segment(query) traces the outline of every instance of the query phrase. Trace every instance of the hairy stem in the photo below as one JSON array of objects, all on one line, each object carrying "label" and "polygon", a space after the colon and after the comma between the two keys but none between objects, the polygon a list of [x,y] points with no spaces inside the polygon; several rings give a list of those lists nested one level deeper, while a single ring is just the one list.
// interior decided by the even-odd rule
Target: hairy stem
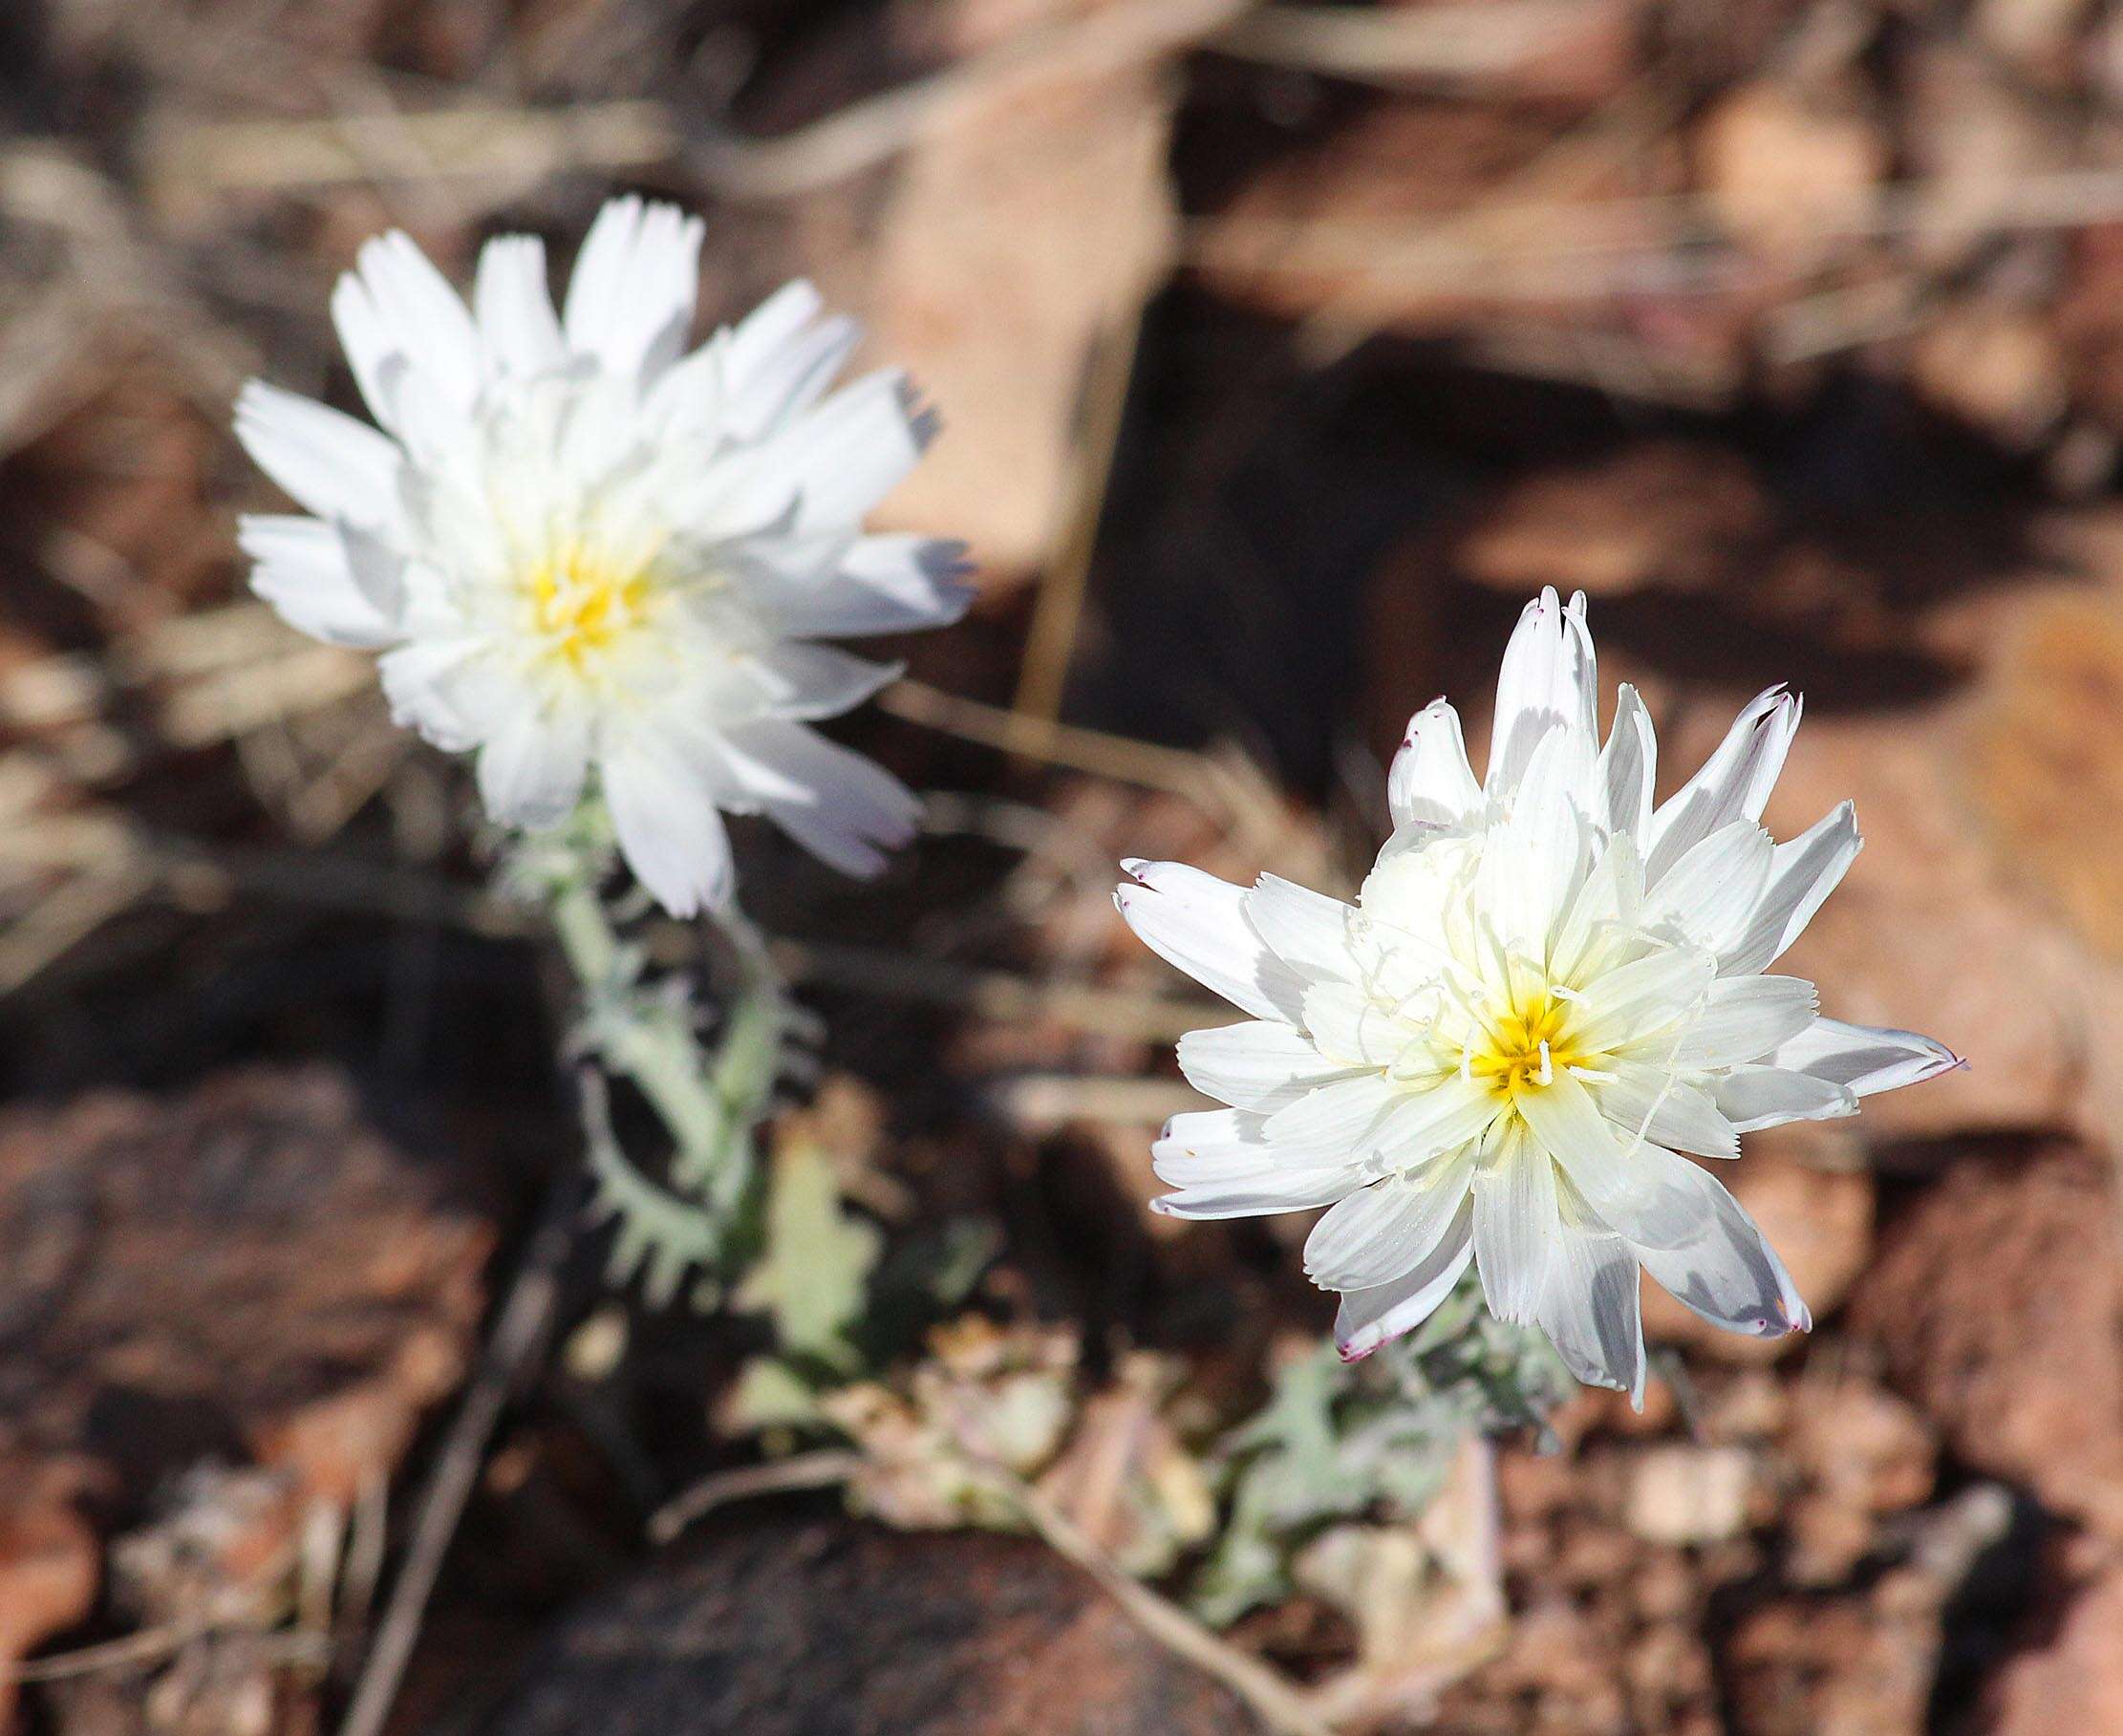
[{"label": "hairy stem", "polygon": [[693,1003],[680,985],[649,981],[642,950],[622,935],[602,889],[611,854],[592,825],[583,823],[568,834],[526,847],[518,865],[519,878],[538,892],[575,982],[581,1013],[580,1040],[604,1072],[633,1084],[672,1142],[666,1185],[652,1182],[620,1150],[602,1103],[586,1103],[586,1126],[603,1211],[623,1220],[615,1255],[615,1278],[645,1267],[652,1294],[669,1295],[685,1270],[716,1262],[756,1177],[752,1134],[769,1104],[795,1012],[761,937],[734,907],[716,917],[736,964],[713,1052],[700,1040]]}]

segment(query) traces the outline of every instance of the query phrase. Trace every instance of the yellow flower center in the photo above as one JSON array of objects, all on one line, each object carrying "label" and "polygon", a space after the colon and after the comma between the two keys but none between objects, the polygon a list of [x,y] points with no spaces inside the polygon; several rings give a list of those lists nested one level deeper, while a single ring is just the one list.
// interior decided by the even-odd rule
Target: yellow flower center
[{"label": "yellow flower center", "polygon": [[1546,988],[1531,994],[1490,1022],[1468,1056],[1468,1076],[1486,1084],[1495,1096],[1506,1100],[1551,1083],[1558,1070],[1589,1060],[1576,1047],[1569,1032],[1571,1008],[1569,1002]]},{"label": "yellow flower center", "polygon": [[544,643],[544,654],[580,674],[586,661],[608,649],[618,636],[641,621],[649,601],[650,580],[645,566],[615,562],[573,540],[539,560],[525,576],[533,631]]}]

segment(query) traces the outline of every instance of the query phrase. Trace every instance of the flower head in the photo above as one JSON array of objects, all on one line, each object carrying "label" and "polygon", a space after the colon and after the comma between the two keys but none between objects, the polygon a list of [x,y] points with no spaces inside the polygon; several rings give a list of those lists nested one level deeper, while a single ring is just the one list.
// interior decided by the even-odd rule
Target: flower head
[{"label": "flower head", "polygon": [[1860,840],[1847,803],[1796,839],[1777,845],[1758,823],[1799,720],[1799,700],[1774,688],[1748,705],[1710,760],[1668,802],[1654,807],[1655,735],[1635,690],[1622,685],[1607,742],[1597,738],[1595,659],[1581,595],[1564,609],[1551,589],[1526,609],[1503,659],[1486,782],[1474,780],[1455,713],[1442,698],[1415,716],[1389,779],[1394,829],[1353,907],[1269,875],[1246,890],[1181,864],[1131,862],[1117,902],[1149,947],[1253,1017],[1182,1039],[1178,1059],[1190,1082],[1231,1108],[1176,1116],[1153,1149],[1168,1213],[1212,1219],[1327,1207],[1305,1244],[1308,1275],[1342,1297],[1336,1338],[1344,1357],[1360,1357],[1424,1320],[1473,1260],[1491,1312],[1543,1328],[1579,1379],[1640,1395],[1644,1375],[1638,1268],[1714,1324],[1769,1337],[1810,1327],[1806,1305],[1751,1218],[1694,1157],[1733,1159],[1747,1130],[1855,1113],[1861,1096],[1933,1077],[1957,1060],[1930,1038],[1819,1018],[1812,983],[1765,972],[1794,939],[1855,858]]},{"label": "flower head", "polygon": [[882,770],[806,727],[861,702],[897,672],[811,641],[945,624],[969,601],[959,546],[910,536],[862,534],[863,515],[913,466],[933,428],[898,372],[879,372],[827,395],[859,334],[798,282],[688,354],[703,227],[672,207],[627,198],[606,204],[589,232],[557,317],[535,237],[496,238],[482,249],[469,308],[404,234],[370,241],[334,293],[332,311],[356,382],[379,428],[254,380],[237,404],[237,433],[254,459],[311,516],[250,516],[241,527],[256,590],[300,630],[332,642],[382,650],[379,672],[396,718],[447,750],[476,752],[479,788],[492,817],[514,827],[549,827],[572,812],[593,769],[629,865],[660,902],[680,915],[728,895],[732,870],[720,812],[764,812],[817,855],[850,873],[869,874],[912,830],[914,800]]}]

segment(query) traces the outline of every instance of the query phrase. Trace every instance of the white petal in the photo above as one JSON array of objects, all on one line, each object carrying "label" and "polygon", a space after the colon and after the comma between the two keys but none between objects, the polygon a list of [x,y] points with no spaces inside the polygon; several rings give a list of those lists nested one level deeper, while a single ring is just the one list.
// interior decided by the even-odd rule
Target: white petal
[{"label": "white petal", "polygon": [[761,809],[798,843],[839,870],[858,878],[873,877],[888,864],[885,851],[901,847],[913,838],[921,811],[919,801],[887,771],[866,758],[826,739],[800,722],[765,719],[730,729],[725,739],[726,749],[770,767],[804,791],[801,799],[762,790]]},{"label": "white petal", "polygon": [[748,338],[766,335],[760,317],[776,310],[771,300],[734,332],[723,361],[728,400],[723,412],[723,433],[741,441],[761,439],[818,401],[846,364],[860,339],[860,328],[850,317],[835,316],[793,332],[776,345],[747,343]]},{"label": "white petal", "polygon": [[566,297],[563,323],[570,351],[596,357],[607,372],[624,378],[651,378],[677,359],[689,335],[698,286],[698,258],[705,227],[674,206],[628,197],[606,203],[583,243]]},{"label": "white petal", "polygon": [[1341,1201],[1363,1184],[1366,1175],[1360,1166],[1349,1165],[1331,1168],[1301,1168],[1190,1186],[1151,1200],[1151,1210],[1168,1215],[1199,1220],[1226,1219],[1309,1210]]},{"label": "white petal", "polygon": [[1791,946],[1841,880],[1862,847],[1852,805],[1847,802],[1803,834],[1775,847],[1766,889],[1743,936],[1720,958],[1722,975],[1750,974],[1764,969]]},{"label": "white petal", "polygon": [[1340,901],[1265,872],[1244,897],[1245,915],[1268,949],[1307,981],[1347,978],[1355,971],[1348,937],[1352,909]]},{"label": "white petal", "polygon": [[396,443],[375,429],[342,413],[254,379],[244,386],[236,406],[235,432],[250,457],[290,496],[316,517],[372,530],[394,526],[399,520],[397,480],[403,455]]},{"label": "white petal", "polygon": [[343,533],[316,519],[281,515],[247,515],[239,522],[239,544],[255,565],[250,588],[294,628],[329,643],[369,649],[391,645],[401,636],[397,614],[402,606],[401,559],[357,532]]},{"label": "white petal", "polygon": [[1244,889],[1184,864],[1128,860],[1122,865],[1137,884],[1119,887],[1115,902],[1130,927],[1151,950],[1216,994],[1249,1013],[1296,1024],[1302,1020],[1303,980],[1267,948],[1244,913]]},{"label": "white petal", "polygon": [[1533,1319],[1560,1232],[1555,1164],[1537,1144],[1514,1131],[1474,1178],[1473,1233],[1477,1266],[1490,1310],[1500,1319],[1524,1322]]},{"label": "white petal", "polygon": [[[764,300],[730,331],[724,347],[723,373],[733,397],[740,400],[752,397],[778,375],[782,362],[823,311],[823,300],[812,284],[800,278],[787,284]],[[771,415],[755,421],[740,418],[745,438],[756,438],[772,420]]]},{"label": "white petal", "polygon": [[1427,1259],[1459,1216],[1472,1172],[1471,1158],[1416,1177],[1389,1177],[1345,1198],[1324,1214],[1306,1239],[1304,1260],[1306,1273],[1320,1288],[1345,1291],[1363,1290],[1393,1282]]},{"label": "white petal", "polygon": [[831,551],[824,566],[801,570],[761,569],[747,574],[747,589],[780,632],[791,636],[855,636],[890,633],[947,625],[961,617],[976,593],[967,581],[971,571],[964,544],[909,534],[880,534],[848,541],[840,535],[821,540]]},{"label": "white petal", "polygon": [[525,377],[562,368],[568,351],[549,293],[544,243],[534,235],[510,235],[490,239],[482,249],[476,273],[473,301],[485,368],[490,376]]},{"label": "white petal", "polygon": [[1781,769],[1800,718],[1801,701],[1779,687],[1765,691],[1743,709],[1718,749],[1688,782],[1652,814],[1646,854],[1647,884],[1655,886],[1681,856],[1713,832],[1738,819],[1758,821]]},{"label": "white petal", "polygon": [[1647,893],[1639,917],[1645,928],[1669,931],[1708,953],[1721,954],[1738,942],[1759,906],[1771,870],[1774,847],[1770,835],[1756,823],[1741,820],[1722,827],[1683,854]]},{"label": "white petal", "polygon": [[1597,680],[1581,594],[1565,611],[1553,589],[1546,589],[1524,611],[1504,654],[1495,706],[1486,789],[1494,798],[1515,791],[1538,743],[1552,728],[1566,728],[1587,739],[1589,752],[1597,751],[1594,721]]},{"label": "white petal", "polygon": [[1366,991],[1347,982],[1329,980],[1313,984],[1304,993],[1302,1025],[1322,1054],[1343,1064],[1386,1067],[1395,1061],[1410,1039],[1406,1026]]},{"label": "white petal", "polygon": [[1174,1115],[1151,1148],[1153,1168],[1160,1178],[1176,1188],[1191,1188],[1207,1182],[1225,1182],[1294,1170],[1348,1169],[1353,1167],[1343,1154],[1324,1156],[1271,1145],[1262,1130],[1267,1118],[1253,1110],[1226,1109]]},{"label": "white petal", "polygon": [[1408,1091],[1374,1135],[1374,1149],[1381,1164],[1407,1168],[1423,1164],[1477,1138],[1496,1117],[1502,1105],[1487,1086],[1448,1074],[1431,1084]]},{"label": "white petal", "polygon": [[1715,962],[1709,955],[1684,947],[1659,951],[1602,974],[1582,987],[1580,1022],[1573,1027],[1574,1041],[1586,1052],[1613,1051],[1669,1033],[1676,1021],[1702,1006],[1713,985]]},{"label": "white petal", "polygon": [[1657,762],[1656,739],[1652,722],[1634,685],[1623,682],[1619,688],[1616,711],[1608,741],[1599,759],[1600,779],[1606,794],[1608,825],[1614,833],[1640,839],[1648,836]]},{"label": "white petal", "polygon": [[1452,1291],[1472,1257],[1472,1200],[1467,1196],[1441,1238],[1426,1257],[1391,1283],[1343,1293],[1334,1328],[1337,1350],[1345,1361],[1355,1361],[1423,1323]]},{"label": "white petal", "polygon": [[461,752],[475,747],[482,737],[482,721],[464,712],[450,689],[452,681],[483,648],[481,640],[468,636],[418,638],[390,651],[378,660],[378,675],[395,723],[416,730],[427,740],[447,752]]},{"label": "white petal", "polygon": [[1570,907],[1586,865],[1591,835],[1584,818],[1584,785],[1591,774],[1590,739],[1559,726],[1540,739],[1521,777],[1507,824],[1481,853],[1475,886],[1477,908],[1487,915],[1507,946],[1533,962],[1548,958],[1552,941]]},{"label": "white petal", "polygon": [[747,672],[759,685],[773,717],[813,720],[840,716],[861,704],[904,674],[903,663],[877,664],[827,646],[786,640],[759,652],[746,661]]},{"label": "white petal", "polygon": [[1628,1142],[1642,1137],[1663,1147],[1699,1155],[1728,1159],[1740,1155],[1738,1132],[1721,1111],[1720,1102],[1696,1084],[1673,1079],[1667,1071],[1638,1062],[1617,1061],[1611,1066],[1616,1078],[1593,1088],[1601,1112]]},{"label": "white petal", "polygon": [[778,456],[797,495],[794,529],[801,532],[855,525],[911,471],[935,431],[935,418],[921,410],[903,372],[889,369],[861,378],[824,402],[777,439]]},{"label": "white petal", "polygon": [[1961,1065],[1961,1059],[1940,1042],[1913,1032],[1854,1024],[1820,1017],[1797,1035],[1783,1042],[1766,1059],[1774,1066],[1797,1070],[1846,1087],[1857,1098],[1919,1082]]},{"label": "white petal", "polygon": [[1619,1236],[1565,1230],[1558,1241],[1536,1310],[1536,1319],[1576,1380],[1628,1393],[1635,1407],[1640,1410],[1646,1365],[1640,1317],[1639,1262],[1629,1246]]},{"label": "white petal", "polygon": [[1700,1233],[1703,1206],[1695,1183],[1698,1168],[1663,1147],[1620,1132],[1602,1115],[1591,1094],[1575,1079],[1560,1074],[1550,1086],[1522,1093],[1516,1102],[1534,1144],[1555,1159],[1604,1226],[1642,1244],[1672,1246]]},{"label": "white petal", "polygon": [[573,711],[547,718],[527,702],[489,730],[478,754],[477,775],[482,800],[489,815],[502,825],[529,829],[548,828],[568,818],[580,796],[588,762],[589,736],[586,718]]},{"label": "white petal", "polygon": [[1411,718],[1403,745],[1395,757],[1388,775],[1388,804],[1395,826],[1421,824],[1456,824],[1482,805],[1482,791],[1470,768],[1457,712],[1441,697]]},{"label": "white petal", "polygon": [[1275,1166],[1277,1156],[1261,1132],[1266,1118],[1253,1111],[1226,1108],[1214,1110],[1183,1112],[1170,1118],[1151,1148],[1153,1165],[1174,1162],[1212,1162],[1221,1169],[1252,1170]]},{"label": "white petal", "polygon": [[1287,1025],[1269,1019],[1254,1019],[1229,1026],[1190,1032],[1181,1038],[1177,1047],[1180,1069],[1198,1091],[1233,1106],[1260,1110],[1280,1109],[1319,1086],[1349,1075],[1323,1059],[1305,1038]]},{"label": "white petal", "polygon": [[1635,934],[1643,899],[1642,864],[1631,836],[1618,833],[1584,876],[1567,916],[1558,927],[1550,953],[1551,974],[1556,980],[1576,981],[1618,933]]},{"label": "white petal", "polygon": [[335,289],[332,309],[356,379],[378,420],[396,426],[402,387],[389,377],[389,361],[395,356],[449,408],[460,415],[470,408],[478,396],[481,351],[472,318],[456,290],[406,234],[395,230],[364,243],[357,256],[355,271],[342,277]]},{"label": "white petal", "polygon": [[1401,1100],[1402,1092],[1380,1073],[1364,1073],[1353,1078],[1340,1079],[1311,1091],[1269,1116],[1264,1130],[1268,1138],[1282,1146],[1308,1150],[1350,1153],[1362,1148],[1385,1114]]},{"label": "white petal", "polygon": [[1698,1168],[1692,1172],[1704,1198],[1704,1227],[1698,1235],[1671,1248],[1638,1247],[1636,1254],[1646,1272],[1680,1301],[1718,1326],[1761,1337],[1776,1337],[1812,1327],[1811,1316],[1784,1266],[1747,1212],[1714,1178]]},{"label": "white petal", "polygon": [[1742,1065],[1713,1079],[1712,1087],[1718,1106],[1737,1132],[1748,1132],[1798,1120],[1826,1120],[1855,1114],[1859,1107],[1856,1094],[1846,1086],[1807,1074],[1776,1066]]},{"label": "white petal", "polygon": [[1812,983],[1802,978],[1771,975],[1722,979],[1712,984],[1700,1015],[1684,1033],[1673,1054],[1674,1064],[1691,1068],[1712,1068],[1734,1065],[1763,1058],[1808,1027],[1813,1020],[1818,998]]},{"label": "white petal", "polygon": [[726,901],[733,889],[734,875],[723,820],[710,797],[687,772],[675,751],[645,735],[606,753],[601,762],[602,786],[626,860],[639,882],[674,915],[683,917]]}]

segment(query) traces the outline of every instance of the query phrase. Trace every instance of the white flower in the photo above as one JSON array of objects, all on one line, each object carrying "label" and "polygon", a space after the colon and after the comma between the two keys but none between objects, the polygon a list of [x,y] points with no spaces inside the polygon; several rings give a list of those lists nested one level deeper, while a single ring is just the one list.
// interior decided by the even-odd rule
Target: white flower
[{"label": "white flower", "polygon": [[312,516],[247,517],[241,531],[257,591],[294,626],[323,640],[383,650],[379,672],[396,717],[445,750],[476,752],[482,801],[500,823],[541,829],[571,813],[592,767],[630,866],[663,906],[682,915],[729,894],[731,865],[720,811],[764,814],[842,870],[867,875],[912,833],[914,799],[883,771],[805,726],[856,705],[898,673],[810,641],[938,625],[958,617],[969,599],[958,545],[861,531],[863,515],[911,470],[933,428],[898,372],[878,372],[826,396],[859,335],[850,320],[822,317],[816,291],[797,282],[687,355],[703,227],[668,205],[610,202],[590,228],[557,318],[537,238],[501,237],[482,249],[470,309],[404,234],[370,241],[332,296],[332,313],[354,377],[381,430],[254,380],[237,404],[236,432],[258,463]]},{"label": "white flower", "polygon": [[1353,907],[1267,875],[1249,891],[1180,864],[1130,862],[1118,904],[1147,944],[1254,1018],[1183,1038],[1178,1058],[1190,1082],[1232,1108],[1176,1116],[1153,1150],[1168,1213],[1212,1219],[1329,1207],[1306,1240],[1308,1275],[1341,1297],[1336,1340],[1345,1358],[1361,1357],[1425,1319],[1473,1259],[1492,1313],[1543,1328],[1578,1378],[1640,1395],[1644,1373],[1638,1267],[1717,1325],[1771,1337],[1812,1325],[1786,1268],[1728,1191],[1688,1157],[1733,1158],[1748,1129],[1855,1113],[1860,1096],[1927,1079],[1958,1062],[1930,1038],[1820,1018],[1812,982],[1764,973],[1797,935],[1858,853],[1859,838],[1849,804],[1778,846],[1757,823],[1800,718],[1797,698],[1774,688],[1748,705],[1709,761],[1669,800],[1653,808],[1654,732],[1638,694],[1624,684],[1605,747],[1597,739],[1595,658],[1579,595],[1565,611],[1549,589],[1524,612],[1502,663],[1487,783],[1475,782],[1453,708],[1440,699],[1416,716],[1390,775],[1394,830]]}]

